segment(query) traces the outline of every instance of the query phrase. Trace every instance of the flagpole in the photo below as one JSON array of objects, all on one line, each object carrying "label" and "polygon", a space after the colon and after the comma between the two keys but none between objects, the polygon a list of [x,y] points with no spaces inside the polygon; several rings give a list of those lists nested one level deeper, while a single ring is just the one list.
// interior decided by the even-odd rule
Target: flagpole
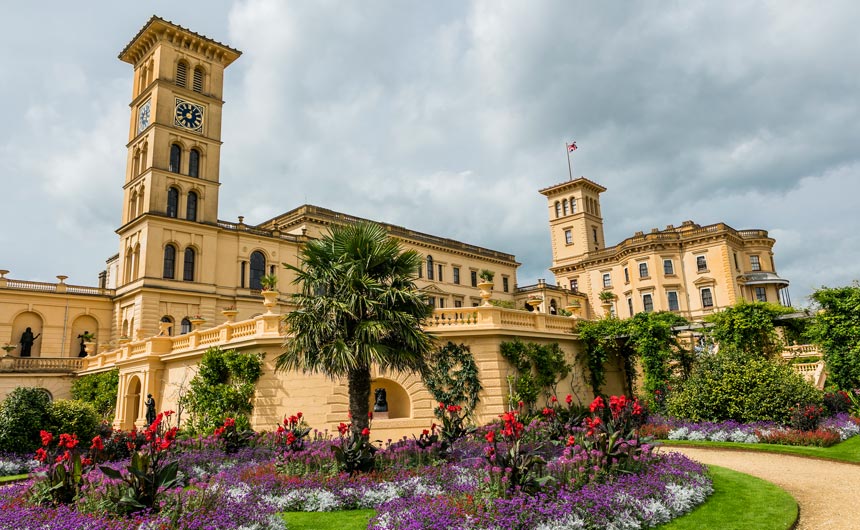
[{"label": "flagpole", "polygon": [[570,158],[570,150],[569,146],[565,141],[565,150],[567,155],[567,159],[569,168],[569,180],[572,180],[572,170]]}]

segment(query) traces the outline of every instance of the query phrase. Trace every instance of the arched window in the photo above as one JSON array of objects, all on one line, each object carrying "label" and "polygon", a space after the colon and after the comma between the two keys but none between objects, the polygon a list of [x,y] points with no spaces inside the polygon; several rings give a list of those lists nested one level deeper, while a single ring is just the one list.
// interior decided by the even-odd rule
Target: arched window
[{"label": "arched window", "polygon": [[196,149],[191,149],[189,155],[189,176],[194,177],[199,177],[199,168],[200,152]]},{"label": "arched window", "polygon": [[427,259],[426,261],[427,279],[429,280],[433,280],[434,278],[434,271],[433,260],[432,256],[427,255]]},{"label": "arched window", "polygon": [[134,248],[133,255],[133,260],[132,271],[133,279],[137,279],[139,277],[140,257],[140,243],[137,243]]},{"label": "arched window", "polygon": [[577,213],[577,204],[576,199],[572,197],[570,200],[571,215]]},{"label": "arched window", "polygon": [[176,247],[171,244],[165,245],[163,264],[163,278],[168,279],[174,279],[175,275]]},{"label": "arched window", "polygon": [[191,332],[192,328],[192,326],[190,321],[187,317],[182,319],[181,324],[180,334],[186,334]]},{"label": "arched window", "polygon": [[136,148],[134,151],[133,155],[132,174],[132,178],[140,174],[140,158],[141,154],[140,150]]},{"label": "arched window", "polygon": [[179,190],[174,187],[170,187],[168,191],[167,205],[167,209],[166,213],[168,217],[176,218],[178,216],[178,212]]},{"label": "arched window", "polygon": [[561,215],[561,203],[558,201],[556,201],[555,204],[555,214],[556,218],[559,218]]},{"label": "arched window", "polygon": [[148,149],[148,145],[145,141],[141,150],[140,164],[139,169],[141,173],[146,170],[147,166]]},{"label": "arched window", "polygon": [[170,152],[169,171],[176,173],[180,173],[181,157],[181,147],[177,144],[172,144]]},{"label": "arched window", "polygon": [[197,221],[197,212],[198,196],[196,192],[192,191],[187,194],[186,213],[186,220]]},{"label": "arched window", "polygon": [[176,77],[175,81],[178,86],[185,88],[187,87],[187,76],[188,66],[185,61],[178,61],[176,69]]},{"label": "arched window", "polygon": [[174,320],[169,316],[166,315],[162,317],[160,321],[164,323],[167,323],[172,324],[167,329],[167,335],[172,337],[173,333],[173,326]]},{"label": "arched window", "polygon": [[136,211],[138,196],[137,191],[134,191],[131,196],[128,207],[128,221],[133,220],[136,216]]},{"label": "arched window", "polygon": [[568,215],[569,211],[569,206],[567,198],[562,201],[563,209],[563,213],[565,216]]},{"label": "arched window", "polygon": [[187,247],[184,252],[183,281],[194,281],[195,257],[195,252],[193,248]]},{"label": "arched window", "polygon": [[250,268],[249,287],[253,290],[262,290],[261,279],[266,273],[266,259],[263,253],[259,251],[254,251],[250,257]]},{"label": "arched window", "polygon": [[141,216],[144,212],[145,200],[144,201],[145,193],[145,188],[141,187],[139,191],[138,196],[137,214]]},{"label": "arched window", "polygon": [[194,92],[203,93],[203,83],[204,73],[202,68],[198,66],[199,67],[195,67],[193,74],[193,79],[192,88]]}]

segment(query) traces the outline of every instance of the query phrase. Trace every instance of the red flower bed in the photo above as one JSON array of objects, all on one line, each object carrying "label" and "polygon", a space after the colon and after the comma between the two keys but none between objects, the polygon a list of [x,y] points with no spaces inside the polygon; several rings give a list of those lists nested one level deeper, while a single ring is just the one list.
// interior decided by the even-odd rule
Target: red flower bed
[{"label": "red flower bed", "polygon": [[777,430],[771,431],[765,434],[760,432],[756,433],[762,443],[803,446],[829,447],[838,443],[841,441],[839,433],[828,429],[819,429],[812,431],[784,430],[786,431]]}]

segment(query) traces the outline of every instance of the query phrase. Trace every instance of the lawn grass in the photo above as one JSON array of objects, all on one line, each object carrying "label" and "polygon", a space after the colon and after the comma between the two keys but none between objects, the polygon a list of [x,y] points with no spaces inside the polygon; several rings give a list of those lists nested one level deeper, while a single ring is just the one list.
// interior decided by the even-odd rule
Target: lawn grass
[{"label": "lawn grass", "polygon": [[366,529],[370,518],[375,515],[375,510],[369,509],[354,510],[327,512],[284,512],[280,514],[291,530],[362,530]]},{"label": "lawn grass", "polygon": [[828,448],[818,447],[791,446],[772,444],[699,441],[679,440],[660,440],[660,442],[668,446],[679,446],[710,447],[726,449],[738,449],[812,457],[844,462],[860,463],[860,436],[854,436],[842,442]]},{"label": "lawn grass", "polygon": [[16,475],[4,476],[0,477],[0,484],[8,482],[11,482],[27,478],[29,474],[18,474],[20,475]]},{"label": "lawn grass", "polygon": [[758,478],[717,466],[708,466],[713,480],[714,492],[708,500],[689,514],[657,527],[660,530],[697,530],[705,528],[718,528],[722,530],[786,530],[792,526],[798,515],[798,507],[796,501],[786,492],[775,485]]}]

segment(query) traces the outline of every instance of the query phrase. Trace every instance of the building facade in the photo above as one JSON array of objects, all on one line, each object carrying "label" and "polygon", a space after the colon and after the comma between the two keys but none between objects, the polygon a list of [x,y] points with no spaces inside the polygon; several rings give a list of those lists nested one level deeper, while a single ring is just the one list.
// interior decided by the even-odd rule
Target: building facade
[{"label": "building facade", "polygon": [[[237,50],[158,17],[152,17],[118,56],[132,66],[133,86],[127,144],[128,155],[123,190],[118,253],[109,259],[96,287],[67,285],[61,275],[56,284],[13,279],[0,270],[0,345],[6,344],[0,363],[0,398],[17,385],[46,388],[56,398],[67,398],[73,377],[118,368],[120,380],[115,426],[125,428],[144,423],[144,397],[151,392],[162,409],[175,408],[204,351],[213,345],[266,355],[266,373],[258,388],[253,426],[270,429],[285,415],[301,410],[322,429],[346,420],[346,383],[298,373],[275,373],[273,362],[290,330],[282,329],[281,314],[290,311],[294,277],[281,263],[298,264],[301,246],[334,225],[360,221],[358,217],[307,204],[256,225],[218,219],[223,83],[226,69],[242,54]],[[775,300],[787,282],[776,276],[772,254],[773,240],[762,230],[736,231],[723,224],[701,227],[692,223],[636,235],[612,247],[605,247],[599,195],[606,189],[582,178],[541,190],[549,204],[554,284],[541,280],[530,286],[517,286],[518,261],[510,254],[383,223],[390,235],[425,258],[416,283],[436,310],[426,327],[441,340],[469,344],[478,360],[484,387],[478,418],[489,421],[504,410],[511,368],[499,355],[500,342],[516,339],[559,343],[572,363],[580,349],[574,330],[577,317],[595,318],[611,311],[622,317],[644,310],[668,309],[695,318],[745,298]],[[393,436],[428,426],[435,403],[415,375],[374,374],[373,387],[387,389],[393,411],[377,428]],[[590,400],[582,370],[576,370],[559,388]],[[268,274],[278,277],[279,295],[263,303],[261,279]],[[615,366],[608,366],[608,392],[621,392],[621,379]],[[36,338],[26,348],[21,340],[29,328]],[[482,271],[492,272],[493,282],[482,282]],[[612,293],[611,303],[603,304],[600,293]]]},{"label": "building facade", "polygon": [[737,230],[723,223],[702,226],[687,220],[679,226],[668,225],[663,229],[653,228],[649,233],[639,232],[613,246],[605,246],[599,196],[607,189],[585,178],[578,178],[540,190],[547,199],[553,260],[551,270],[558,285],[583,294],[588,301],[588,316],[597,317],[610,314],[626,319],[641,311],[672,311],[692,320],[699,320],[706,315],[732,305],[742,300],[775,302],[790,305],[787,289],[789,282],[777,275],[773,254],[774,239],[769,237],[767,231],[758,229]]}]

